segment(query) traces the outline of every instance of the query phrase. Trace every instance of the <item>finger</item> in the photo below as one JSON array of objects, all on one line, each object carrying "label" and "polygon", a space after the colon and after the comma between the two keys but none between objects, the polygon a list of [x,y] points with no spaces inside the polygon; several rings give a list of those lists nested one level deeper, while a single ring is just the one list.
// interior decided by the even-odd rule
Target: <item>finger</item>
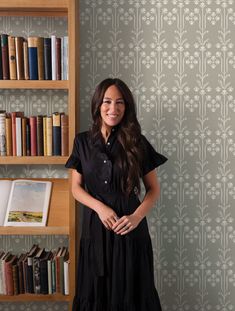
[{"label": "finger", "polygon": [[103,223],[107,230],[111,230],[111,229],[107,221],[104,221]]},{"label": "finger", "polygon": [[121,227],[119,227],[120,229],[123,225],[123,223],[127,224],[125,223],[129,221],[128,220],[126,216],[122,216],[124,217],[119,218],[115,223],[113,226],[113,230],[114,230],[119,226]]},{"label": "finger", "polygon": [[128,223],[126,225],[121,228],[121,229],[116,232],[118,234],[120,234],[126,231],[129,231],[130,227],[131,229],[131,225],[132,224]]},{"label": "finger", "polygon": [[129,228],[124,231],[120,233],[120,235],[124,235],[128,233],[133,230],[134,226],[130,226]]},{"label": "finger", "polygon": [[123,221],[119,223],[119,225],[114,228],[116,229],[112,229],[116,232],[117,232],[121,230],[123,228],[128,224],[128,220],[123,220]]}]

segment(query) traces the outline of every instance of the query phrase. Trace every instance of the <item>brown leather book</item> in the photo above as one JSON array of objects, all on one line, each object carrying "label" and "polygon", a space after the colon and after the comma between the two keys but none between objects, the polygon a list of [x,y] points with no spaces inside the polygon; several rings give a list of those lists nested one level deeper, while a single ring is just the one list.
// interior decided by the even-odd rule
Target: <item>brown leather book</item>
[{"label": "brown leather book", "polygon": [[30,116],[29,120],[30,126],[30,138],[31,152],[31,156],[37,156],[37,121],[35,116]]},{"label": "brown leather book", "polygon": [[44,38],[40,37],[37,37],[36,42],[37,48],[38,64],[38,79],[40,80],[44,80]]},{"label": "brown leather book", "polygon": [[63,156],[67,156],[68,154],[68,140],[69,128],[68,119],[68,115],[64,114],[61,114],[61,155]]},{"label": "brown leather book", "polygon": [[43,117],[44,116],[40,115],[36,117],[37,123],[37,154],[38,156],[42,156],[44,155],[43,148]]},{"label": "brown leather book", "polygon": [[10,79],[9,70],[9,64],[8,47],[8,35],[6,34],[1,34],[1,42],[2,60],[2,66],[3,76],[3,80],[7,80]]},{"label": "brown leather book", "polygon": [[5,269],[6,287],[6,294],[9,295],[14,295],[14,289],[13,272],[13,265],[15,265],[17,261],[17,256],[15,255],[11,255],[5,262]]},{"label": "brown leather book", "polygon": [[27,255],[26,253],[22,253],[19,257],[19,259],[17,263],[19,279],[19,293],[21,294],[25,293],[25,286],[24,277],[24,273],[23,264],[26,257],[27,259]]},{"label": "brown leather book", "polygon": [[6,154],[7,156],[11,156],[13,155],[12,150],[12,120],[10,114],[7,114],[6,117]]},{"label": "brown leather book", "polygon": [[27,156],[27,146],[26,148],[27,144],[26,135],[26,131],[28,119],[27,117],[23,117],[22,120],[22,154],[23,156]]},{"label": "brown leather book", "polygon": [[14,295],[18,295],[19,293],[19,276],[18,267],[17,262],[18,264],[18,257],[12,265],[13,279]]},{"label": "brown leather book", "polygon": [[28,51],[28,42],[25,40],[23,43],[23,55],[24,71],[24,78],[25,80],[29,80],[29,66]]},{"label": "brown leather book", "polygon": [[58,38],[57,36],[56,41],[56,80],[61,80],[61,38]]},{"label": "brown leather book", "polygon": [[11,36],[8,36],[8,47],[9,65],[10,79],[12,80],[16,80],[17,76],[16,63],[16,50],[15,41],[15,37]]},{"label": "brown leather book", "polygon": [[15,37],[16,56],[16,60],[17,74],[17,79],[20,80],[24,80],[24,68],[23,51],[23,37]]}]

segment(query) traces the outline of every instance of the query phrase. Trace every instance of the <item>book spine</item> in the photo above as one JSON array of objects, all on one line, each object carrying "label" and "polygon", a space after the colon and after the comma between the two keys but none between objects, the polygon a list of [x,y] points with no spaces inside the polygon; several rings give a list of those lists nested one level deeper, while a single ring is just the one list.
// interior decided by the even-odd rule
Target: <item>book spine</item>
[{"label": "book spine", "polygon": [[46,156],[47,156],[47,116],[43,116],[43,155]]},{"label": "book spine", "polygon": [[20,80],[24,80],[24,70],[23,47],[23,37],[15,37],[16,55],[16,59],[17,75],[17,79]]},{"label": "book spine", "polygon": [[7,152],[6,154],[6,113],[4,112],[0,112],[0,156],[6,156]]},{"label": "book spine", "polygon": [[40,80],[44,80],[44,38],[40,37],[38,37],[36,43],[37,41],[37,48],[38,64],[38,79]]},{"label": "book spine", "polygon": [[3,79],[6,80],[10,79],[9,70],[9,65],[8,48],[8,35],[6,34],[1,34],[1,41],[2,59],[2,63]]},{"label": "book spine", "polygon": [[63,64],[63,80],[68,80],[68,36],[64,36],[63,41],[63,60],[62,58]]},{"label": "book spine", "polygon": [[15,41],[15,37],[11,36],[8,36],[8,47],[9,65],[9,69],[10,79],[12,80],[16,80],[17,76],[16,69],[16,50]]},{"label": "book spine", "polygon": [[28,293],[34,293],[34,289],[33,274],[33,257],[28,257],[27,260],[27,274],[26,272],[27,277],[26,281],[27,283]]},{"label": "book spine", "polygon": [[24,70],[24,76],[25,80],[29,80],[29,67],[28,52],[28,43],[29,42],[25,41],[23,43],[23,54]]},{"label": "book spine", "polygon": [[14,295],[18,295],[19,293],[19,273],[17,264],[14,264],[12,267],[13,277],[13,281]]},{"label": "book spine", "polygon": [[10,116],[8,115],[6,118],[6,154],[7,156],[11,156],[13,155],[12,150],[12,121]]},{"label": "book spine", "polygon": [[51,38],[44,38],[44,68],[45,80],[51,80],[52,78],[52,73],[51,52]]},{"label": "book spine", "polygon": [[11,112],[12,128],[12,152],[13,156],[16,156],[16,112]]},{"label": "book spine", "polygon": [[9,295],[14,295],[14,291],[13,276],[12,266],[11,262],[5,262],[5,272],[6,288],[6,294]]},{"label": "book spine", "polygon": [[48,294],[52,294],[52,261],[50,260],[48,260],[47,263],[48,279]]},{"label": "book spine", "polygon": [[29,156],[31,155],[31,141],[30,128],[29,119],[27,119],[26,130],[26,155]]},{"label": "book spine", "polygon": [[47,156],[52,156],[52,118],[53,117],[49,116],[48,115],[46,125],[46,129],[47,139],[46,137],[47,145]]},{"label": "book spine", "polygon": [[68,260],[64,262],[64,295],[69,295],[69,260]]},{"label": "book spine", "polygon": [[41,290],[40,281],[40,259],[38,258],[34,258],[34,274],[33,272],[34,280],[34,290],[36,294],[40,294],[40,288]]},{"label": "book spine", "polygon": [[28,49],[29,67],[29,74],[30,80],[38,80],[38,60],[37,49],[37,45],[36,40],[37,42],[37,37],[29,37],[28,40]]},{"label": "book spine", "polygon": [[62,114],[61,115],[61,155],[63,156],[67,156],[69,151],[68,144],[68,138],[69,128],[68,119],[68,115]]},{"label": "book spine", "polygon": [[30,116],[30,140],[31,152],[31,156],[37,156],[37,132],[36,117],[34,116]]},{"label": "book spine", "polygon": [[25,156],[27,155],[26,146],[26,133],[27,119],[28,118],[24,117],[22,119],[22,155]]},{"label": "book spine", "polygon": [[48,294],[48,275],[47,264],[47,260],[41,260],[40,263],[40,282],[41,294]]},{"label": "book spine", "polygon": [[61,155],[61,130],[60,117],[60,113],[56,112],[52,114],[52,139],[53,151],[53,155],[57,156]]},{"label": "book spine", "polygon": [[22,156],[22,134],[21,121],[21,117],[16,117],[16,156]]},{"label": "book spine", "polygon": [[[1,42],[0,43],[0,80],[4,79],[3,78],[3,72],[2,69],[3,71],[2,66],[2,55]],[[0,38],[1,40],[1,35]]]},{"label": "book spine", "polygon": [[61,80],[61,38],[56,38],[56,80]]},{"label": "book spine", "polygon": [[43,156],[44,153],[43,148],[43,117],[40,115],[36,117],[37,127],[37,155],[39,156]]},{"label": "book spine", "polygon": [[56,37],[57,36],[53,35],[51,37],[51,54],[52,70],[52,80],[56,80]]}]

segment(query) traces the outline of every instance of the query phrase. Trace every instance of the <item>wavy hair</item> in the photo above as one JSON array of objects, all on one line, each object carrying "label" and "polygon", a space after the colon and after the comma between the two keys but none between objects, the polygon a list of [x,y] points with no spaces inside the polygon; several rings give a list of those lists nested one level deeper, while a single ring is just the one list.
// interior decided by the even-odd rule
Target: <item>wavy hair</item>
[{"label": "wavy hair", "polygon": [[92,139],[101,138],[101,133],[102,119],[100,113],[100,107],[103,101],[104,95],[106,91],[110,86],[115,85],[121,94],[123,98],[125,106],[125,110],[124,115],[118,127],[118,131],[117,138],[121,145],[122,146],[121,151],[117,156],[117,160],[123,176],[121,183],[122,192],[129,195],[136,187],[139,193],[140,191],[141,164],[143,159],[143,153],[141,141],[141,128],[137,119],[135,102],[132,94],[128,86],[121,80],[116,78],[114,79],[109,78],[102,81],[96,88],[91,101],[91,110],[93,121],[91,132]]}]

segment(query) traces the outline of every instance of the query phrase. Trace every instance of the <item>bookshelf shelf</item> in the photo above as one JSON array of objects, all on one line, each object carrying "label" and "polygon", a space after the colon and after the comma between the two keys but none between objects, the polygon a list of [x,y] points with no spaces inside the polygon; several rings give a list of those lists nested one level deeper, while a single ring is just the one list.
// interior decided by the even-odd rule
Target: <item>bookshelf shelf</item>
[{"label": "bookshelf shelf", "polygon": [[49,164],[52,165],[61,165],[65,164],[68,158],[69,157],[57,156],[30,156],[26,157],[8,156],[0,156],[0,165],[14,165],[12,164],[19,165],[26,165],[24,164],[31,165]]},{"label": "bookshelf shelf", "polygon": [[0,80],[0,89],[64,89],[68,89],[68,81],[66,80],[39,80]]},{"label": "bookshelf shelf", "polygon": [[[0,227],[0,235],[41,235],[42,233],[42,228],[40,227]],[[55,227],[52,226],[50,227],[47,226],[43,228],[43,235],[68,235],[69,233],[69,227],[67,226],[63,227],[59,226]]]},{"label": "bookshelf shelf", "polygon": [[22,294],[18,295],[14,295],[12,296],[6,295],[0,295],[0,301],[5,302],[13,302],[32,301],[70,301],[71,299],[72,298],[68,295],[56,294],[48,295],[30,294]]}]

